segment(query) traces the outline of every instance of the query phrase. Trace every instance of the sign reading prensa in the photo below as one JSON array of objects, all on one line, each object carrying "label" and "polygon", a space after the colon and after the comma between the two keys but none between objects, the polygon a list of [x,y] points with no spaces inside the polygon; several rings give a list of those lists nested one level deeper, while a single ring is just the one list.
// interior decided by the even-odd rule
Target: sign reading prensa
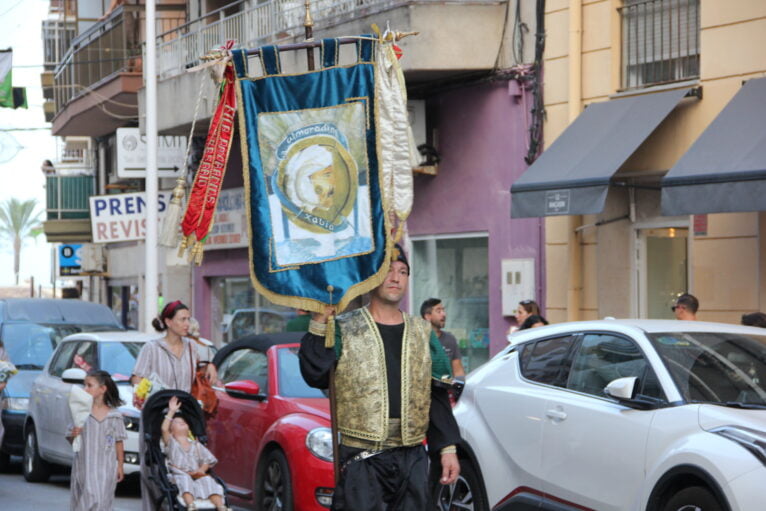
[{"label": "sign reading prensa", "polygon": [[[146,151],[145,136],[140,134],[139,128],[118,128],[116,132],[116,145],[117,175],[121,178],[146,178]],[[159,136],[157,142],[157,160],[158,178],[176,178],[183,167],[187,140],[185,136]]]},{"label": "sign reading prensa", "polygon": [[[146,194],[142,193],[117,194],[104,196],[90,196],[90,212],[93,243],[101,243],[118,242],[145,239],[146,219]],[[161,191],[158,193],[159,219],[161,220],[172,196],[172,191]]]}]

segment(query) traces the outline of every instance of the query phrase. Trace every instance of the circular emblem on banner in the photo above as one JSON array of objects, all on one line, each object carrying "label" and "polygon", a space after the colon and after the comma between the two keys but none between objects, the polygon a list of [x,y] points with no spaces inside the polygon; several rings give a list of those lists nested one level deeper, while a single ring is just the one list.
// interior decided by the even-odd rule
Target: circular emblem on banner
[{"label": "circular emblem on banner", "polygon": [[357,169],[356,164],[346,147],[337,139],[328,135],[316,135],[299,139],[288,148],[278,166],[276,184],[279,199],[285,213],[293,223],[312,232],[321,233],[338,232],[347,226],[346,218],[353,208],[357,191]]}]

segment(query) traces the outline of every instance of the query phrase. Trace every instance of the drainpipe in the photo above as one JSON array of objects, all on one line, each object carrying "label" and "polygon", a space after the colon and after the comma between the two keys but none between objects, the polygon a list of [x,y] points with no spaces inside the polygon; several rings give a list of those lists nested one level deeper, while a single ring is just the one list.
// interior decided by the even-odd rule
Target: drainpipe
[{"label": "drainpipe", "polygon": [[[582,0],[569,0],[569,95],[568,99],[569,121],[570,125],[575,120],[582,110]],[[576,321],[580,319],[582,284],[582,255],[581,235],[578,229],[583,223],[582,215],[572,215],[567,218],[567,321]]]}]

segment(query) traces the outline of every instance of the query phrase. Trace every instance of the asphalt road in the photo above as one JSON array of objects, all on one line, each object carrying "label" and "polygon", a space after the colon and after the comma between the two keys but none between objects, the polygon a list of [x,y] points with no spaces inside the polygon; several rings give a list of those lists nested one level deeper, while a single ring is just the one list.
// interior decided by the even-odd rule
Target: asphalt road
[{"label": "asphalt road", "polygon": [[[53,475],[47,483],[27,483],[21,472],[21,458],[13,458],[13,465],[9,472],[0,473],[0,510],[29,511],[69,511],[70,497],[69,487],[70,481],[68,474]],[[113,511],[137,511],[141,510],[140,491],[137,478],[130,478],[118,486]]]},{"label": "asphalt road", "polygon": [[[70,480],[68,475],[64,474],[52,476],[49,482],[43,483],[27,483],[21,472],[21,458],[13,458],[14,463],[9,472],[0,473],[0,501],[2,509],[25,511],[64,511],[69,510],[69,490]],[[117,495],[114,511],[140,511],[140,493],[137,481],[132,480],[118,486]]]}]

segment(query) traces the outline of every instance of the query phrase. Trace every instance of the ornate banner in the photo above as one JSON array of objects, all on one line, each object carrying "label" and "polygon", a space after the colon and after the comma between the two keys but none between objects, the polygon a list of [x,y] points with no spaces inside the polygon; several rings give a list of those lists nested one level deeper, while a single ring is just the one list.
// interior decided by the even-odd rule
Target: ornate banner
[{"label": "ornate banner", "polygon": [[341,310],[354,298],[374,288],[383,280],[389,264],[391,244],[382,197],[375,92],[374,40],[362,38],[358,46],[358,63],[348,66],[337,66],[337,40],[324,40],[322,47],[323,70],[293,75],[281,75],[278,49],[272,46],[260,49],[265,76],[248,78],[244,51],[232,51],[237,77],[238,107],[245,179],[245,197],[249,214],[251,275],[255,288],[273,302],[319,312],[328,303]]},{"label": "ornate banner", "polygon": [[202,243],[212,228],[213,217],[223,181],[234,131],[234,118],[236,111],[235,81],[232,66],[228,64],[224,73],[223,91],[209,129],[201,162],[194,179],[187,206],[181,225],[183,238],[180,249],[181,253],[191,245],[191,258],[200,263],[203,251]]}]

